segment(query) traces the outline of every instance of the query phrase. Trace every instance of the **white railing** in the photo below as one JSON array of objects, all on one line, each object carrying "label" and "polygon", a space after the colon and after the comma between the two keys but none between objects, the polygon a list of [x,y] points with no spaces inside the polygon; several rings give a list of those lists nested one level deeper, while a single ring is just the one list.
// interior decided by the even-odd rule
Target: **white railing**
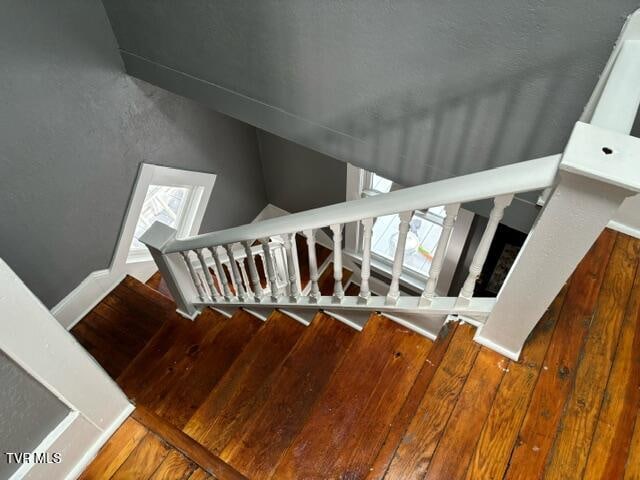
[{"label": "white railing", "polygon": [[[623,201],[640,190],[640,139],[629,136],[640,101],[640,14],[636,13],[628,21],[580,122],[576,126],[564,152],[560,154],[334,205],[183,239],[176,239],[174,230],[157,222],[139,239],[148,246],[177,303],[178,311],[191,318],[206,306],[221,308],[281,308],[289,312],[322,309],[359,327],[368,312],[377,311],[428,336],[434,336],[447,318],[455,316],[478,324],[477,341],[512,358],[517,358],[524,341],[571,273]],[[475,284],[484,264],[498,225],[514,194],[551,188],[551,193],[496,298],[477,298],[473,296]],[[460,204],[493,198],[493,208],[463,285],[456,298],[436,296],[436,286]],[[442,232],[421,296],[402,296],[399,288],[409,221],[414,211],[444,205],[446,213]],[[400,215],[398,238],[388,290],[383,296],[372,296],[369,288],[372,226],[376,218],[393,214]],[[363,247],[359,294],[346,296],[342,274],[342,233],[345,223],[358,222],[362,225]],[[318,286],[318,267],[315,254],[315,234],[326,227],[333,233],[333,290],[331,295],[321,295]],[[297,277],[298,260],[295,247],[296,234],[303,234],[307,241],[311,287],[302,290]],[[286,267],[284,291],[278,284],[276,263],[271,255],[279,237]],[[268,292],[261,288],[255,263],[256,255],[248,252],[257,240],[263,253],[260,257],[269,287]],[[235,294],[226,285],[226,274],[220,273],[222,252],[227,253]],[[246,268],[234,258],[238,248],[245,249]],[[190,257],[200,260],[195,266]]]},{"label": "white railing", "polygon": [[[326,309],[336,313],[354,311],[378,311],[395,314],[394,319],[402,318],[401,313],[436,315],[442,321],[432,329],[410,325],[425,334],[433,336],[447,315],[463,315],[481,322],[491,310],[495,299],[473,297],[475,282],[481,271],[498,224],[515,193],[550,188],[555,177],[560,157],[556,155],[487,171],[267,220],[225,230],[184,239],[175,239],[175,231],[160,223],[155,224],[140,238],[150,249],[164,276],[173,279],[171,283],[180,289],[182,301],[178,301],[179,312],[191,317],[203,306],[226,307],[275,307],[294,312],[300,309]],[[461,202],[494,198],[494,204],[487,227],[471,264],[466,281],[458,297],[440,297],[435,294],[439,275]],[[414,210],[422,210],[445,204],[446,216],[443,229],[422,295],[414,296],[400,295],[400,283],[409,221]],[[368,282],[370,269],[371,229],[376,217],[400,213],[399,233],[388,291],[384,296],[371,296]],[[342,230],[348,222],[361,222],[365,234],[360,291],[357,295],[346,296],[343,281]],[[333,236],[333,290],[331,295],[321,295],[318,284],[319,274],[315,251],[315,233],[322,228],[329,228]],[[297,273],[298,257],[294,247],[296,234],[305,235],[308,251],[310,286],[306,295],[300,287]],[[273,256],[275,248],[285,253],[280,263],[280,271],[285,270],[284,289],[278,283],[279,266]],[[262,263],[269,289],[262,289],[256,266],[256,258]],[[253,249],[251,255],[237,256],[242,249]],[[256,250],[255,241],[260,241],[262,252]],[[233,283],[233,290],[228,286],[227,275]]]}]

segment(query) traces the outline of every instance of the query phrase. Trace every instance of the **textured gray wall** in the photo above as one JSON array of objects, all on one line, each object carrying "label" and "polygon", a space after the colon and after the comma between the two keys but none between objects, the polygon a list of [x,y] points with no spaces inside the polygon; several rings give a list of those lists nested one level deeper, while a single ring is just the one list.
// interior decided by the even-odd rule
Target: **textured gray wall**
[{"label": "textured gray wall", "polygon": [[[626,16],[639,6],[638,0],[566,0],[558,3],[541,0],[440,1],[436,0],[398,2],[358,0],[348,2],[301,0],[198,0],[175,2],[168,0],[103,0],[122,51],[127,70],[132,74],[208,104],[214,108],[323,153],[363,166],[407,186],[560,152],[603,67]],[[534,201],[536,195],[524,195],[525,200]],[[530,202],[519,206],[535,210]]]},{"label": "textured gray wall", "polygon": [[251,220],[264,206],[266,202],[254,128],[126,75],[103,5],[97,0],[26,1],[8,0],[3,3],[0,18],[0,254],[42,301],[51,308],[93,270],[108,268],[140,161],[219,174],[202,228],[208,230],[231,226]]},{"label": "textured gray wall", "polygon": [[300,145],[264,131],[258,129],[258,139],[261,159],[263,167],[264,182],[269,202],[290,212],[296,212],[346,201],[346,175],[347,165],[343,162],[306,148]]},{"label": "textured gray wall", "polygon": [[18,366],[0,350],[0,417],[0,478],[8,478],[20,466],[15,464],[8,464],[6,459],[5,452],[30,452],[41,443],[45,436],[59,424],[69,412],[68,407]]}]

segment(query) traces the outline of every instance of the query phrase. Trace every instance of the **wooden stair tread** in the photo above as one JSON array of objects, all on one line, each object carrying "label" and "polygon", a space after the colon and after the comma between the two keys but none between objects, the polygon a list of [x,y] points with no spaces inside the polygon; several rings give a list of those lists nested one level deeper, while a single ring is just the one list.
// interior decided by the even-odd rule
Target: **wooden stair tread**
[{"label": "wooden stair tread", "polygon": [[144,284],[163,295],[169,299],[174,300],[160,272],[158,271],[152,275]]},{"label": "wooden stair tread", "polygon": [[140,298],[144,298],[154,305],[153,310],[162,312],[175,310],[176,306],[172,299],[169,298],[157,291],[134,278],[128,275],[127,275],[114,291],[114,292],[118,292],[119,287],[126,287],[138,293]]},{"label": "wooden stair tread", "polygon": [[252,479],[268,478],[275,468],[281,456],[298,433],[302,428],[315,402],[319,398],[333,371],[342,359],[344,354],[355,335],[356,331],[322,313],[318,313],[274,375],[267,398],[262,405],[247,422],[241,435],[234,437],[220,454],[221,458],[232,465],[240,472]]},{"label": "wooden stair tread", "polygon": [[[384,440],[391,425],[415,379],[432,345],[431,341],[379,315],[373,315],[361,333],[357,335],[314,407],[304,427],[283,456],[274,474],[274,478],[338,478],[349,471],[349,478],[364,478]],[[331,455],[319,455],[318,452],[331,452]]]},{"label": "wooden stair tread", "polygon": [[204,471],[220,480],[245,480],[247,479],[229,465],[183,432],[167,421],[153,412],[143,407],[137,407],[132,414],[132,417],[149,430],[159,436],[171,446],[196,464]]},{"label": "wooden stair tread", "polygon": [[79,342],[103,367],[114,378],[120,375],[127,366],[139,353],[160,328],[166,318],[168,312],[154,302],[142,296],[136,287],[129,287],[122,282],[97,305],[79,322],[71,329],[71,333]]},{"label": "wooden stair tread", "polygon": [[[95,359],[106,371],[113,378],[117,378],[139,352],[144,348],[145,340],[132,335],[128,335],[107,319],[92,311],[72,329],[71,333],[78,341]],[[129,344],[134,342],[138,345]]]},{"label": "wooden stair tread", "polygon": [[176,316],[166,322],[158,333],[132,363],[118,380],[122,388],[136,403],[154,411],[178,427],[182,427],[195,411],[263,322],[244,311],[238,311],[230,320],[207,308],[194,322]]},{"label": "wooden stair tread", "polygon": [[256,408],[264,402],[272,376],[303,333],[305,328],[297,321],[278,311],[274,311],[236,359],[225,375],[191,418],[184,429],[187,434],[216,454],[220,453],[233,436],[244,430],[244,425]]}]

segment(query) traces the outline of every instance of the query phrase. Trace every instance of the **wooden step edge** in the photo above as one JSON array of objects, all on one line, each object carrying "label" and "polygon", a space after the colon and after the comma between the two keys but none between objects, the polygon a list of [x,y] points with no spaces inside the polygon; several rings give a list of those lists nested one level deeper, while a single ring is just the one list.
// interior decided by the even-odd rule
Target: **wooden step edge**
[{"label": "wooden step edge", "polygon": [[149,286],[130,276],[126,275],[121,284],[130,289],[138,293],[146,299],[153,302],[163,308],[168,308],[175,311],[176,306],[175,301]]},{"label": "wooden step edge", "polygon": [[240,473],[186,434],[151,411],[138,405],[130,416],[149,430],[160,437],[173,448],[179,451],[205,471],[220,480],[249,480]]}]

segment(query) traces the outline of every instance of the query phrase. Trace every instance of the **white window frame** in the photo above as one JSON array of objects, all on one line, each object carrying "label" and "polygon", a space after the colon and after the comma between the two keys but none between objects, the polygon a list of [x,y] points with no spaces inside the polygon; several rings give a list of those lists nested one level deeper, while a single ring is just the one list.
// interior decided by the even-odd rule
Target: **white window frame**
[{"label": "white window frame", "polygon": [[139,172],[113,260],[111,268],[117,271],[123,271],[138,278],[146,276],[153,263],[149,250],[130,252],[136,227],[141,213],[148,190],[151,185],[157,185],[183,187],[191,189],[186,202],[182,210],[182,217],[179,221],[177,230],[179,236],[191,236],[198,233],[217,177],[215,174],[185,170],[146,163],[142,163]]},{"label": "white window frame", "polygon": [[[448,292],[457,266],[459,261],[470,229],[474,214],[461,208],[454,227],[436,289],[436,295],[445,296]],[[375,195],[380,193],[370,190],[373,173],[348,163],[347,170],[347,201]],[[345,226],[345,251],[357,259],[362,259],[362,244],[361,227],[359,223]],[[425,285],[427,276],[410,268],[403,268],[400,278],[401,285],[416,292],[421,292]],[[391,275],[393,261],[372,251],[371,256],[371,270],[388,277]],[[428,212],[419,212],[418,216],[423,216],[426,220],[441,224],[443,219]],[[394,183],[392,190],[398,185]]]}]

